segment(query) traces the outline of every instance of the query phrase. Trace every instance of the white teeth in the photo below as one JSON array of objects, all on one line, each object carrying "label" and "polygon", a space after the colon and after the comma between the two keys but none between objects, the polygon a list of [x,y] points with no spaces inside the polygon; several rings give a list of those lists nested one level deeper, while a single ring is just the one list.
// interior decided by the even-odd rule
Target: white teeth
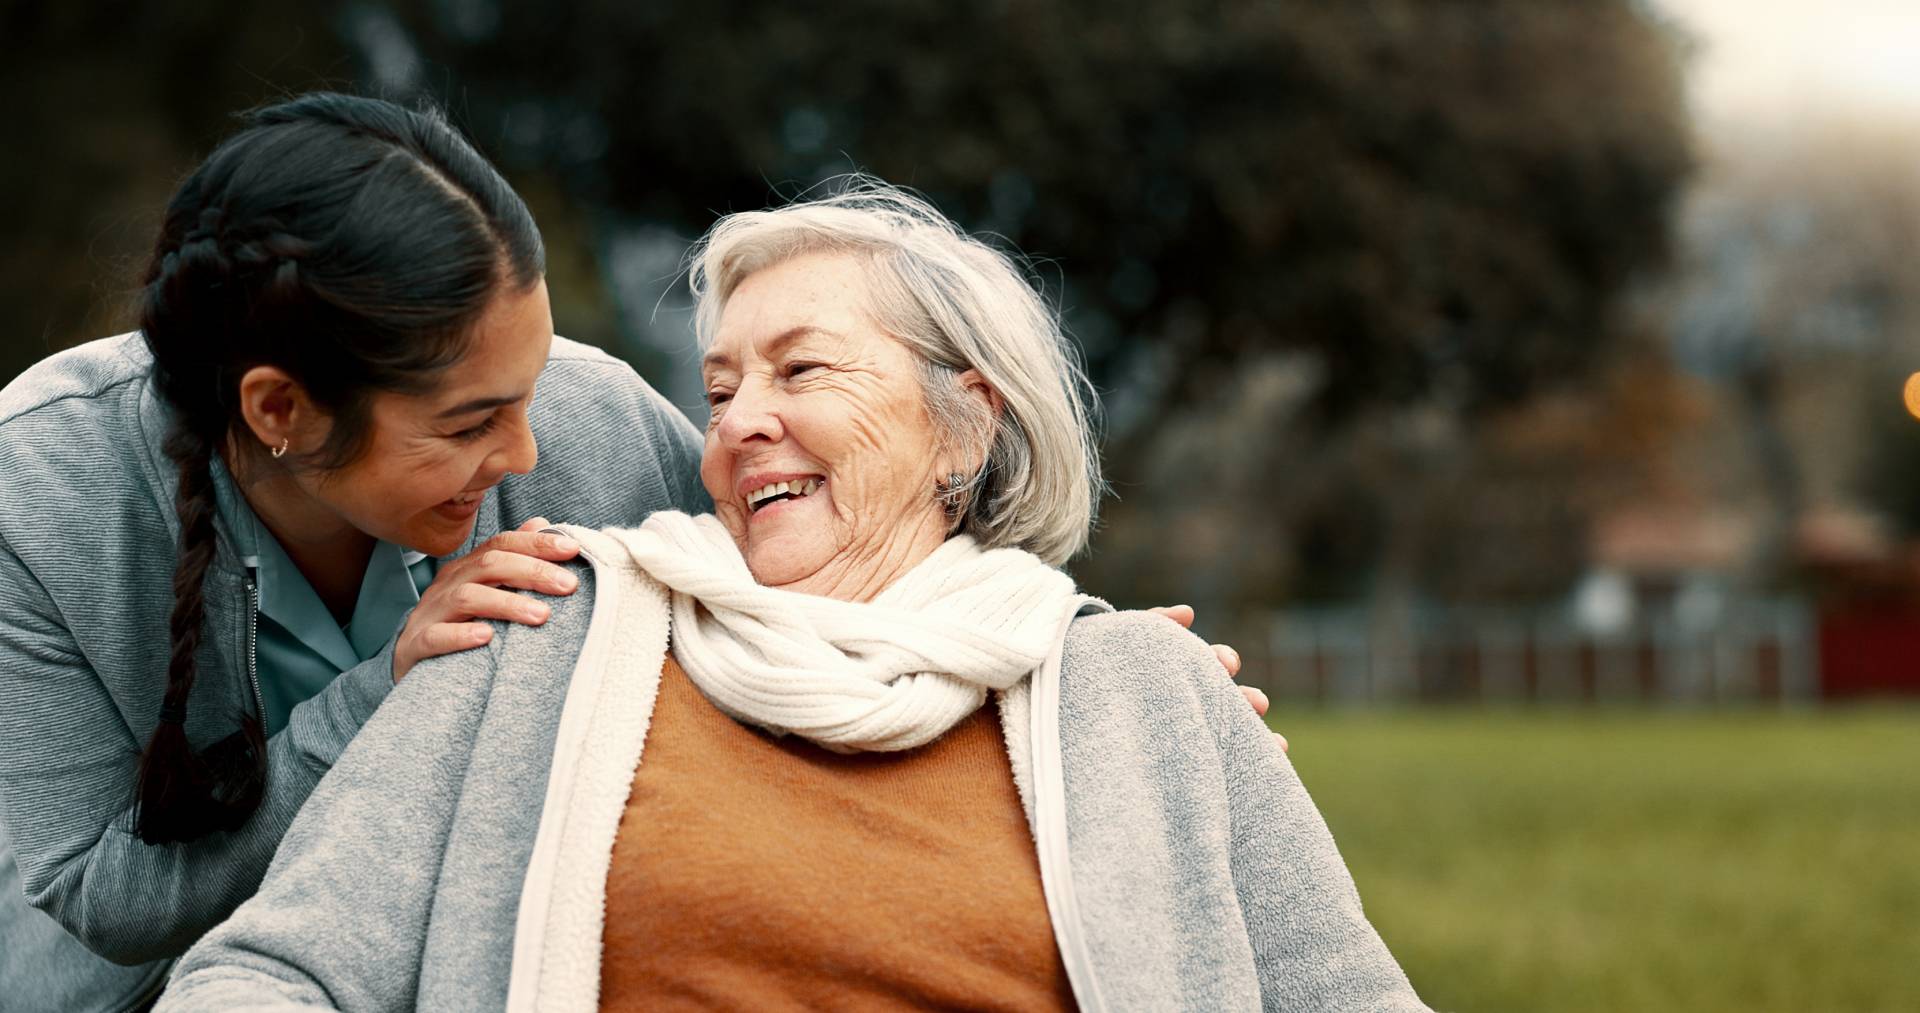
[{"label": "white teeth", "polygon": [[822,480],[814,478],[770,483],[752,491],[746,497],[750,508],[756,506],[763,501],[782,494],[791,494],[797,498],[813,494],[822,484]]}]

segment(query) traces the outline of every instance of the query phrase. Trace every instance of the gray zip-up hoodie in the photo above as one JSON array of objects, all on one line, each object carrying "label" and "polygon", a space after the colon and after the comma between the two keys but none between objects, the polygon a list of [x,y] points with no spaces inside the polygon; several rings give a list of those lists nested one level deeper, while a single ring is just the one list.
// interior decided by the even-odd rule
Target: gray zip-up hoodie
[{"label": "gray zip-up hoodie", "polygon": [[[258,893],[181,960],[158,1011],[236,1009],[596,1009],[606,860],[643,744],[669,631],[665,595],[603,536],[578,531],[594,566],[543,627],[504,627],[487,648],[432,660],[416,668],[342,756],[296,820]],[[1128,612],[1075,618],[1049,664],[1000,702],[1011,762],[1034,833],[1049,912],[1078,1005],[1084,1010],[1425,1010],[1371,925],[1326,827],[1288,761],[1201,642],[1161,617]]]},{"label": "gray zip-up hoodie", "polygon": [[[141,964],[177,955],[254,891],[295,811],[391,688],[391,646],[294,709],[288,726],[270,739],[267,797],[243,829],[181,845],[147,846],[132,835],[129,812],[137,753],[154,728],[167,666],[171,585],[179,529],[172,503],[178,482],[161,449],[170,416],[151,385],[152,361],[137,333],[90,343],[45,359],[0,392],[0,785],[0,1009],[115,1010],[139,999],[165,970],[164,962],[128,971],[92,957],[78,943],[121,964]],[[655,509],[708,510],[697,476],[702,440],[690,423],[622,362],[587,346],[556,337],[530,413],[540,461],[530,475],[510,477],[487,495],[469,546],[536,515],[595,526],[636,524]],[[234,730],[236,717],[256,706],[250,675],[254,603],[230,533],[218,521],[219,545],[206,587],[206,631],[186,729],[200,747]]]}]

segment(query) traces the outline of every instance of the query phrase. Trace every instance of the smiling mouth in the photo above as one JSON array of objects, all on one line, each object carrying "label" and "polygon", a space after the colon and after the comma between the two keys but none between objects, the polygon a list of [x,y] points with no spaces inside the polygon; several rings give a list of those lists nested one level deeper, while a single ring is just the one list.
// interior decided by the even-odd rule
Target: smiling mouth
[{"label": "smiling mouth", "polygon": [[812,494],[825,485],[825,479],[809,478],[791,481],[771,483],[749,493],[746,498],[750,512],[756,512],[776,502],[802,498]]}]

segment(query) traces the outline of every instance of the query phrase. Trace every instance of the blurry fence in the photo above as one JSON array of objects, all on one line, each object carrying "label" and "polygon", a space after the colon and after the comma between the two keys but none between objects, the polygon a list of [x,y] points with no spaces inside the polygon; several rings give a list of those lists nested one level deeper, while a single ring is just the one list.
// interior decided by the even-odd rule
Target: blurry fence
[{"label": "blurry fence", "polygon": [[1730,608],[1713,625],[1690,626],[1668,617],[1646,619],[1614,633],[1598,634],[1578,628],[1561,609],[1520,610],[1447,608],[1418,611],[1399,633],[1382,627],[1364,608],[1288,610],[1270,616],[1265,658],[1249,665],[1243,681],[1260,687],[1276,698],[1342,704],[1438,702],[1651,703],[1809,702],[1819,694],[1817,632],[1812,608],[1797,600],[1750,601]]}]

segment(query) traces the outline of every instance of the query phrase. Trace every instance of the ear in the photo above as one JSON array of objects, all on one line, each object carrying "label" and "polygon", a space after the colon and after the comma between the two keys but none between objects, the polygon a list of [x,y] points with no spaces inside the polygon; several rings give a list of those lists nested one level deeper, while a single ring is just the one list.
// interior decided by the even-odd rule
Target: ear
[{"label": "ear", "polygon": [[257,366],[250,369],[241,377],[238,387],[240,412],[251,437],[264,449],[271,451],[285,444],[294,452],[304,452],[315,448],[322,442],[329,427],[329,417],[318,408],[301,384],[279,368],[271,366]]},{"label": "ear", "polygon": [[977,369],[968,369],[960,374],[956,379],[963,391],[971,397],[979,399],[987,409],[989,417],[997,422],[1004,408],[1004,401],[1000,394],[992,387]]},{"label": "ear", "polygon": [[977,369],[968,369],[957,376],[955,381],[964,395],[978,403],[986,424],[981,426],[975,446],[964,448],[961,452],[962,474],[975,475],[983,466],[1004,409],[1004,400]]}]

